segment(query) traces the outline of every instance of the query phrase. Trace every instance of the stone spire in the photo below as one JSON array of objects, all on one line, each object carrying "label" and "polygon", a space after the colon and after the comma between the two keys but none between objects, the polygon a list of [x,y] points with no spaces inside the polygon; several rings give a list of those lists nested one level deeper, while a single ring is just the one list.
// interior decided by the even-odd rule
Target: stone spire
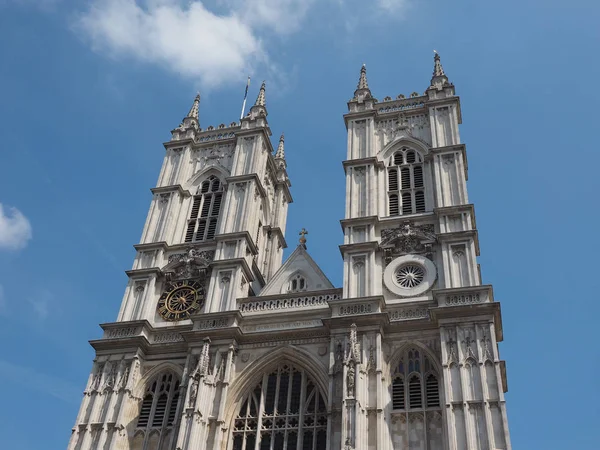
[{"label": "stone spire", "polygon": [[255,106],[260,106],[264,107],[266,106],[265,99],[265,81],[262,82],[254,107]]},{"label": "stone spire", "polygon": [[435,55],[434,56],[434,68],[431,81],[431,86],[438,87],[440,88],[445,85],[449,84],[448,79],[444,71],[439,54],[434,50]]},{"label": "stone spire", "polygon": [[363,64],[360,72],[360,76],[359,81],[357,87],[357,89],[369,89],[367,80],[366,75],[366,66],[367,65]]},{"label": "stone spire", "polygon": [[252,119],[250,120],[266,119],[267,113],[266,107],[265,92],[266,83],[263,81],[260,88],[255,104],[251,107],[247,118]]},{"label": "stone spire", "polygon": [[199,111],[200,93],[197,93],[192,106],[186,117],[186,118],[190,118],[194,119],[199,120]]},{"label": "stone spire", "polygon": [[276,151],[275,158],[285,160],[284,141],[284,134],[282,133],[280,137],[278,147]]},{"label": "stone spire", "polygon": [[366,65],[363,63],[360,73],[359,81],[356,90],[354,94],[354,99],[359,101],[363,101],[364,99],[368,99],[372,97],[370,89],[369,90],[366,74]]}]

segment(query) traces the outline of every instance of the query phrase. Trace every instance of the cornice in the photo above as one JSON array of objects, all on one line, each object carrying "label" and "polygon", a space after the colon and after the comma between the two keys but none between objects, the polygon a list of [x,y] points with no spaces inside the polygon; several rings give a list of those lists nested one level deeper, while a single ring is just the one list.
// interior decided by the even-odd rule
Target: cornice
[{"label": "cornice", "polygon": [[247,244],[250,248],[252,255],[256,255],[258,253],[258,249],[251,236],[248,231],[241,231],[237,232],[227,233],[216,235],[214,239],[218,242],[222,241],[238,239],[245,239]]},{"label": "cornice", "polygon": [[345,227],[349,226],[372,225],[379,225],[379,217],[375,215],[371,216],[359,217],[353,218],[349,218],[340,220],[340,224],[343,231]]},{"label": "cornice", "polygon": [[245,258],[231,258],[233,259],[219,260],[211,261],[210,268],[227,268],[234,267],[240,265],[245,275],[248,282],[254,281],[255,277],[247,262]]},{"label": "cornice", "polygon": [[442,207],[434,208],[434,213],[439,217],[455,215],[459,214],[463,212],[470,212],[472,229],[477,229],[476,224],[474,204],[466,204],[462,205],[458,205]]},{"label": "cornice", "polygon": [[168,141],[163,143],[164,148],[167,150],[171,149],[173,147],[179,147],[187,145],[192,145],[195,143],[193,139],[189,138],[184,138],[186,139]]},{"label": "cornice", "polygon": [[[376,108],[377,102],[374,102],[373,109],[361,110],[363,111],[349,112],[343,115],[346,128],[348,130],[348,122],[351,120],[360,120],[364,118],[375,117],[377,114]],[[348,102],[349,105],[352,102]]]},{"label": "cornice", "polygon": [[470,237],[472,238],[475,244],[476,256],[480,256],[480,250],[478,236],[478,231],[475,229],[471,230],[467,230],[447,233],[441,233],[437,234],[438,240],[441,241],[449,242],[463,240]]},{"label": "cornice", "polygon": [[376,241],[371,241],[367,242],[358,243],[350,244],[343,244],[338,247],[342,256],[343,256],[347,253],[353,252],[370,251],[377,251],[379,248],[379,243]]},{"label": "cornice", "polygon": [[184,190],[181,185],[177,184],[178,185],[174,185],[158,187],[152,188],[150,189],[153,194],[168,193],[174,192],[177,191],[180,195],[184,197],[188,197],[192,195],[191,194],[188,190]]},{"label": "cornice", "polygon": [[125,271],[125,272],[129,278],[135,278],[148,277],[154,275],[157,277],[161,275],[162,274],[161,270],[157,267],[152,267],[154,268],[137,269],[129,270]]},{"label": "cornice", "polygon": [[367,158],[362,158],[350,160],[345,160],[341,162],[345,170],[350,167],[359,166],[372,165],[377,167],[381,169],[385,167],[385,164],[381,161],[380,161],[375,157],[365,157]]},{"label": "cornice", "polygon": [[138,251],[159,250],[167,251],[168,247],[169,248],[168,244],[164,241],[159,241],[159,242],[135,244],[133,247]]}]

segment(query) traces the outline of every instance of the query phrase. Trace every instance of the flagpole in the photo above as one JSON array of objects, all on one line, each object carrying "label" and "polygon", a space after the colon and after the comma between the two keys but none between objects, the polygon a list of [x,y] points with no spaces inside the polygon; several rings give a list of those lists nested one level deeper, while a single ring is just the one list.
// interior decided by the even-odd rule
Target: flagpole
[{"label": "flagpole", "polygon": [[249,85],[250,85],[250,76],[248,76],[247,83],[244,96],[240,120],[243,119],[244,115],[247,97]]}]

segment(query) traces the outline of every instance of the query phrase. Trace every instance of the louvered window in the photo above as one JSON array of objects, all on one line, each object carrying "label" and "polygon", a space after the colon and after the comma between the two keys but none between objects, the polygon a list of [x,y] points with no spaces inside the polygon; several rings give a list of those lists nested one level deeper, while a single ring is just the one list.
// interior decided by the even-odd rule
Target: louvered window
[{"label": "louvered window", "polygon": [[440,401],[439,382],[434,369],[428,357],[422,353],[422,350],[415,348],[411,348],[405,351],[396,367],[392,377],[392,404],[394,410],[417,410],[430,409],[440,410]]},{"label": "louvered window", "polygon": [[205,241],[213,239],[216,233],[222,200],[223,194],[223,187],[219,179],[215,176],[211,176],[200,185],[197,195],[193,197],[192,207],[185,237],[185,242],[192,242]]},{"label": "louvered window", "polygon": [[[177,375],[171,372],[165,372],[160,374],[149,383],[145,393],[137,423],[136,432],[148,437],[150,430],[157,430],[161,435],[166,434],[175,426],[178,420],[177,416],[179,397],[179,379]],[[147,446],[147,439],[144,439],[145,444],[142,450],[154,450]]]},{"label": "louvered window", "polygon": [[264,375],[261,381],[242,403],[232,431],[233,450],[253,450],[257,449],[272,450],[298,450],[302,449],[323,450],[327,449],[327,431],[328,419],[326,401],[321,392],[305,371],[283,362],[277,369]]},{"label": "louvered window", "polygon": [[400,215],[406,215],[425,212],[426,208],[425,202],[424,187],[423,158],[420,153],[410,149],[404,148],[394,154],[390,159],[390,166],[388,169],[388,188],[389,216]]}]

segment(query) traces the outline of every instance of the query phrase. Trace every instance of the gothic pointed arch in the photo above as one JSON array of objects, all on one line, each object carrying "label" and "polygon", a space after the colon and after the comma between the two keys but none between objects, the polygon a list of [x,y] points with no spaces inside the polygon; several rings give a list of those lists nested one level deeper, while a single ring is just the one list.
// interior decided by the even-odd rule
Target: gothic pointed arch
[{"label": "gothic pointed arch", "polygon": [[150,370],[137,384],[134,388],[134,397],[140,399],[136,417],[131,422],[133,426],[131,445],[132,450],[152,450],[160,448],[170,448],[174,435],[174,431],[177,427],[180,419],[179,415],[180,405],[183,400],[180,395],[181,367],[171,363],[163,363]]},{"label": "gothic pointed arch", "polygon": [[408,342],[395,352],[390,360],[390,403],[388,411],[391,415],[391,432],[402,440],[415,442],[429,440],[430,444],[427,448],[443,448],[444,432],[442,425],[443,415],[443,398],[442,367],[436,357],[423,345],[417,342]]},{"label": "gothic pointed arch", "polygon": [[387,216],[402,216],[423,213],[432,209],[432,184],[427,157],[429,150],[424,143],[411,136],[403,136],[389,144],[378,154],[378,158],[386,169],[385,184],[387,195]]},{"label": "gothic pointed arch", "polygon": [[214,176],[222,180],[223,184],[226,185],[226,178],[231,175],[223,168],[218,166],[209,166],[193,174],[185,183],[184,188],[194,193],[203,180],[209,178],[210,176]]},{"label": "gothic pointed arch", "polygon": [[254,449],[257,444],[261,448],[293,449],[306,448],[325,450],[327,443],[327,432],[328,418],[326,390],[327,382],[326,368],[307,352],[293,346],[284,346],[256,360],[246,368],[232,388],[231,393],[232,402],[227,409],[228,424],[230,422],[229,448],[236,450],[245,450]]},{"label": "gothic pointed arch", "polygon": [[219,170],[212,168],[197,176],[191,188],[193,196],[190,206],[189,214],[184,239],[185,243],[202,242],[211,241],[217,232],[217,228],[221,213],[225,187],[224,182],[225,179]]}]

